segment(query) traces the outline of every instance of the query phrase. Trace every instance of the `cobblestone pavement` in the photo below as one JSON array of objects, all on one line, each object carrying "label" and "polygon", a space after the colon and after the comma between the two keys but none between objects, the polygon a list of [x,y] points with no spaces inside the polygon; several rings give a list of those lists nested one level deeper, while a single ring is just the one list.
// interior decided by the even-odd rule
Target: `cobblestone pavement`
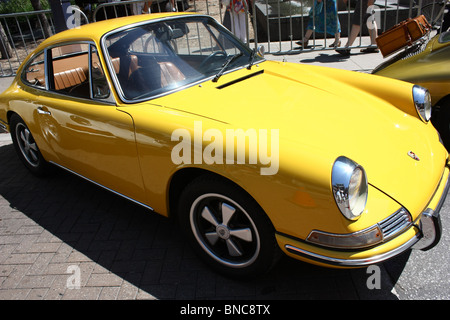
[{"label": "cobblestone pavement", "polygon": [[[433,278],[417,282],[417,269],[404,275],[407,264],[414,264],[423,259],[435,259],[428,254],[421,253],[409,261],[409,252],[380,267],[382,288],[369,290],[370,274],[367,269],[339,270],[316,267],[285,257],[271,273],[260,279],[249,281],[234,281],[217,275],[200,262],[183,240],[175,223],[119,197],[69,173],[57,170],[49,177],[38,178],[28,172],[16,156],[8,134],[0,134],[0,299],[41,299],[45,300],[66,299],[161,299],[348,299],[399,299],[422,298],[419,292],[433,292],[433,288],[441,288],[439,297],[448,298],[448,281],[439,269]],[[401,276],[406,276],[410,287],[403,288],[398,282]],[[448,236],[439,246],[447,251],[449,241]],[[437,259],[448,260],[448,253],[443,257],[436,251]],[[449,278],[448,266],[443,266],[444,270]]]}]

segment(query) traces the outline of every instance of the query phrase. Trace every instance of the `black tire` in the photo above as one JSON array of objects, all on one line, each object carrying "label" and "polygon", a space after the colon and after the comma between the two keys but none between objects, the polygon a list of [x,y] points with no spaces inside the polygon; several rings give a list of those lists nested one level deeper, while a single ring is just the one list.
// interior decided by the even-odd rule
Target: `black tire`
[{"label": "black tire", "polygon": [[435,127],[439,133],[446,149],[450,152],[450,97],[446,97],[440,101],[437,105],[439,110],[432,116],[432,122]]},{"label": "black tire", "polygon": [[269,219],[256,202],[242,190],[229,182],[218,178],[205,176],[196,179],[185,188],[179,199],[178,216],[180,224],[194,250],[200,257],[204,261],[221,274],[235,278],[252,278],[266,273],[273,267],[282,253],[276,242],[274,229]]},{"label": "black tire", "polygon": [[21,160],[25,165],[32,173],[36,175],[41,176],[46,174],[48,169],[48,164],[43,157],[30,131],[24,121],[15,113],[10,120],[10,128],[12,140],[17,154]]}]

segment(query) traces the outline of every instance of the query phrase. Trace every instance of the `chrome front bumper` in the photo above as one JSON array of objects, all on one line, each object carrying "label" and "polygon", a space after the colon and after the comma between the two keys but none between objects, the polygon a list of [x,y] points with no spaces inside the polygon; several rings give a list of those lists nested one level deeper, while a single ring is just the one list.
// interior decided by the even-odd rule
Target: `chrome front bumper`
[{"label": "chrome front bumper", "polygon": [[440,216],[439,211],[435,211],[431,209],[427,209],[422,215],[420,221],[421,239],[414,245],[413,249],[418,249],[426,251],[432,248],[437,245],[440,240],[442,232],[442,228]]},{"label": "chrome front bumper", "polygon": [[442,233],[442,226],[440,216],[440,211],[443,205],[449,190],[450,186],[450,180],[447,180],[445,188],[441,198],[437,206],[434,210],[429,208],[425,210],[422,214],[420,218],[419,226],[421,233],[421,237],[418,243],[414,245],[413,249],[418,249],[426,251],[432,248],[438,244],[440,240]]}]

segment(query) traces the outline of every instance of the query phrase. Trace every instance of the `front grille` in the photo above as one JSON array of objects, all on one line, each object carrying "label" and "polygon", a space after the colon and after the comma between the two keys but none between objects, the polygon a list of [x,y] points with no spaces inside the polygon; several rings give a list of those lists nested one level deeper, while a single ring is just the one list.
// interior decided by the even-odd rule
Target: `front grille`
[{"label": "front grille", "polygon": [[412,225],[412,221],[411,217],[409,213],[406,209],[402,208],[396,212],[392,215],[384,220],[378,223],[383,235],[383,241],[386,241],[393,237],[397,236],[408,228]]}]

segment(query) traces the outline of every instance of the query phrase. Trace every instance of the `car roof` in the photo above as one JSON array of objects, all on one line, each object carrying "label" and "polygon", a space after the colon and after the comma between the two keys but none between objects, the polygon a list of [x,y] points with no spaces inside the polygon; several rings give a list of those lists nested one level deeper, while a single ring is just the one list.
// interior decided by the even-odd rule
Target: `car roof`
[{"label": "car roof", "polygon": [[141,22],[154,20],[178,16],[195,15],[195,13],[176,12],[174,13],[157,13],[136,15],[105,20],[84,25],[76,28],[65,30],[54,35],[42,42],[36,50],[41,50],[49,45],[51,45],[63,41],[92,40],[99,43],[102,36],[108,32],[125,26]]}]

